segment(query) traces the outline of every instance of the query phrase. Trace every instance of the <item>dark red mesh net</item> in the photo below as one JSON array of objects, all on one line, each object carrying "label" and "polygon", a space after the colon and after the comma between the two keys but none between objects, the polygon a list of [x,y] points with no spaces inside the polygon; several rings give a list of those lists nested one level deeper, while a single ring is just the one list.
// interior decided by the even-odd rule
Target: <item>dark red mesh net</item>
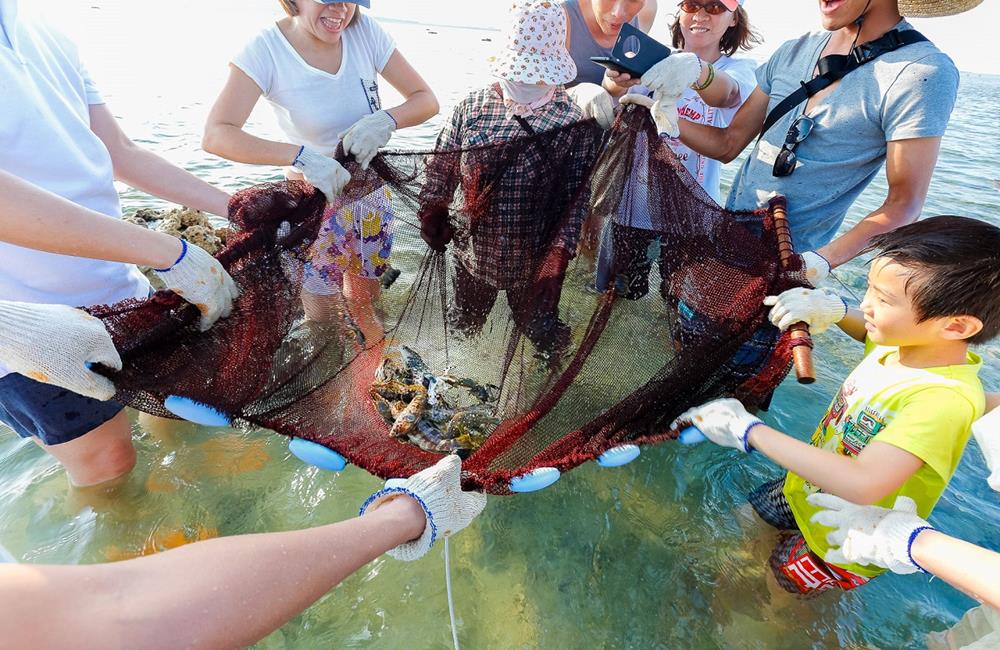
[{"label": "dark red mesh net", "polygon": [[[325,200],[303,182],[272,183],[249,188],[233,197],[230,217],[237,232],[218,256],[243,291],[232,315],[204,333],[196,331],[197,310],[162,290],[148,300],[94,309],[107,325],[124,359],[124,369],[113,376],[120,401],[155,415],[171,417],[162,404],[168,395],[180,395],[213,406],[241,427],[260,427],[323,444],[380,478],[407,476],[439,460],[433,442],[446,451],[456,444],[435,437],[478,442],[463,464],[465,486],[507,495],[510,478],[546,465],[565,471],[623,443],[649,444],[669,438],[668,424],[686,408],[715,397],[734,394],[750,407],[759,406],[786,374],[791,348],[766,322],[763,297],[803,283],[797,273],[780,269],[773,221],[766,212],[735,213],[722,210],[698,186],[659,137],[646,112],[629,107],[606,134],[590,120],[547,132],[459,151],[386,151],[365,172],[351,162],[352,181],[341,199],[345,204],[375,192],[390,192],[396,222],[391,263],[402,274],[376,301],[374,308],[386,336],[362,336],[357,324],[367,320],[350,298],[332,296],[325,316],[303,318],[303,271],[324,221]],[[449,378],[422,382],[443,415],[429,428],[434,405],[420,405],[414,380],[375,382],[377,369],[402,346],[420,358],[430,375]],[[613,274],[619,278],[618,290],[593,291],[593,251],[574,256],[579,241],[594,223],[608,223],[615,250]],[[431,251],[419,236],[421,218],[443,208],[453,239],[444,253]],[[409,435],[389,435],[409,405],[417,417]],[[640,225],[623,205],[648,205]]]}]

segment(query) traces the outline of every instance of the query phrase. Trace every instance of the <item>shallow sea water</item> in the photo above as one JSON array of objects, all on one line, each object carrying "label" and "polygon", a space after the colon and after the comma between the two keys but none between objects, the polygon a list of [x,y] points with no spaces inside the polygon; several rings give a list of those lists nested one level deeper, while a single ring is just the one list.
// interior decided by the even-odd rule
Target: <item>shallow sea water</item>
[{"label": "shallow sea water", "polygon": [[[766,586],[764,561],[774,540],[743,514],[744,494],[780,471],[769,462],[705,445],[690,448],[668,443],[645,449],[637,461],[614,471],[584,465],[539,494],[492,499],[483,515],[451,543],[459,638],[466,648],[747,648],[922,647],[925,633],[951,625],[974,602],[942,583],[919,576],[885,576],[856,592],[793,603],[771,597]],[[127,484],[112,497],[101,499],[70,493],[63,471],[34,445],[0,429],[0,542],[27,562],[84,563],[125,558],[205,537],[310,526],[350,517],[380,482],[355,467],[335,475],[304,465],[288,453],[285,438],[263,431],[248,433],[186,425],[166,429],[139,416],[134,429],[140,462]],[[203,153],[199,147],[203,120],[224,78],[227,58],[274,14],[276,3],[214,0],[210,7],[188,0],[167,3],[53,0],[52,4],[75,36],[111,107],[134,139],[196,173],[231,190],[279,176],[276,169],[233,165]],[[257,646],[261,648],[378,648],[451,646],[440,546],[422,560],[408,564],[377,559]],[[995,115],[1000,102],[1000,77],[965,75],[924,214],[957,213],[1000,222],[1000,195],[996,187],[1000,141]],[[489,54],[503,39],[498,31],[385,21],[402,50],[437,91],[445,112],[470,89],[486,83]],[[767,422],[807,438],[845,374],[860,360],[860,346],[833,332],[817,338],[818,381],[808,388],[789,381],[778,391]],[[944,530],[1000,551],[1000,499],[986,487],[984,463],[973,442],[931,521]],[[1000,390],[1000,345],[980,348],[987,364],[982,377],[988,389]],[[441,116],[426,125],[400,133],[394,145],[431,145]],[[849,224],[877,206],[886,188],[880,177],[855,205]],[[866,268],[856,261],[837,275],[860,296]],[[268,109],[255,111],[250,128],[263,135],[276,134]],[[126,211],[161,203],[122,187]],[[735,163],[724,171],[724,185],[733,177]]]}]

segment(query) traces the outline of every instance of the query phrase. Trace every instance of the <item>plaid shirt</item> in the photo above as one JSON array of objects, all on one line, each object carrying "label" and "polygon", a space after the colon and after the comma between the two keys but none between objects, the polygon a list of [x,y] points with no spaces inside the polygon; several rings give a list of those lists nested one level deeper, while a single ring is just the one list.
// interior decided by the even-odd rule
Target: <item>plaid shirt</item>
[{"label": "plaid shirt", "polygon": [[[537,223],[539,198],[552,189],[552,180],[545,177],[544,170],[549,164],[561,170],[557,185],[563,188],[575,188],[584,180],[594,161],[596,152],[595,139],[567,135],[558,151],[546,151],[540,146],[527,145],[518,155],[516,170],[504,174],[501,186],[490,193],[488,207],[476,219],[462,208],[476,205],[480,174],[501,150],[493,148],[477,151],[468,149],[527,137],[528,133],[516,120],[507,118],[504,104],[498,88],[491,86],[473,92],[457,106],[438,137],[436,149],[440,151],[464,150],[461,156],[447,155],[433,157],[426,170],[427,180],[420,199],[423,204],[453,205],[455,189],[461,184],[463,202],[456,203],[453,219],[455,254],[470,273],[499,289],[521,286],[532,279],[533,273],[549,246],[556,245],[575,253],[588,202],[586,194],[572,207],[573,213],[554,234],[545,235],[549,228]],[[537,134],[583,120],[582,113],[563,88],[559,86],[550,102],[525,119]],[[566,196],[562,212],[568,207],[572,197]],[[557,220],[562,214],[545,215]]]}]

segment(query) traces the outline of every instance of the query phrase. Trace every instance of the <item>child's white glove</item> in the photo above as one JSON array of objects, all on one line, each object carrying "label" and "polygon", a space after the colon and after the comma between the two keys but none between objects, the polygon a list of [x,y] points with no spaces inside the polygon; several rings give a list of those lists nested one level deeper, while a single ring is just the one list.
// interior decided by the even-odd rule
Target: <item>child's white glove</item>
[{"label": "child's white glove", "polygon": [[239,290],[230,275],[214,257],[198,246],[182,241],[182,253],[174,265],[167,269],[153,269],[164,285],[188,302],[196,306],[202,314],[200,325],[201,332],[207,330],[221,317],[226,317],[231,313],[233,301],[239,296]]},{"label": "child's white glove", "polygon": [[291,166],[301,173],[307,182],[324,194],[329,203],[333,203],[341,193],[343,189],[350,181],[350,174],[339,162],[307,147],[303,146]]},{"label": "child's white glove", "polygon": [[825,289],[816,289],[797,288],[784,291],[779,296],[766,296],[762,304],[773,306],[768,315],[771,322],[783,332],[795,323],[802,321],[809,325],[811,333],[819,334],[844,318],[847,312],[846,302],[832,291]]},{"label": "child's white glove", "polygon": [[354,156],[355,160],[359,163],[362,169],[366,170],[379,149],[387,144],[397,127],[395,119],[387,112],[382,109],[374,113],[362,117],[346,130],[337,135],[342,141],[345,152]]},{"label": "child's white glove", "polygon": [[583,83],[566,90],[570,97],[583,113],[585,118],[594,118],[602,129],[609,129],[614,121],[614,102],[610,94],[602,86],[592,83]]},{"label": "child's white glove", "polygon": [[993,490],[1000,491],[1000,406],[989,412],[973,423],[972,430],[989,469],[991,473],[988,478],[988,483]]},{"label": "child's white glove", "polygon": [[760,419],[748,413],[743,405],[738,400],[730,398],[721,398],[686,411],[671,423],[671,429],[682,429],[690,425],[694,426],[707,438],[718,445],[732,448],[748,453],[752,450],[748,441],[749,430],[755,426],[763,423]]},{"label": "child's white glove", "polygon": [[892,510],[876,506],[859,506],[834,495],[823,493],[815,493],[806,498],[811,504],[825,509],[813,515],[811,522],[837,529],[826,535],[832,547],[823,559],[834,564],[852,564],[873,565],[890,570],[898,574],[907,574],[923,570],[912,559],[910,548],[918,533],[923,530],[932,528],[927,522],[918,516],[915,502],[910,497],[898,496]]},{"label": "child's white glove", "polygon": [[679,134],[677,104],[686,90],[701,77],[701,62],[698,56],[692,53],[680,52],[672,54],[649,69],[642,77],[642,83],[652,91],[654,102],[651,112],[660,132],[676,138]]},{"label": "child's white glove", "polygon": [[831,271],[831,266],[828,260],[821,255],[813,251],[806,251],[801,256],[805,278],[815,288],[828,277]]},{"label": "child's white glove", "polygon": [[121,369],[122,361],[102,321],[81,310],[62,305],[36,304],[0,301],[0,361],[12,371],[34,380],[58,386],[78,394],[102,401],[110,400],[117,391],[110,380],[90,370],[86,364],[101,364],[116,371]]},{"label": "child's white glove", "polygon": [[456,455],[448,455],[432,467],[427,468],[402,482],[395,480],[386,483],[386,487],[370,496],[360,509],[360,514],[377,507],[384,500],[400,494],[412,497],[419,503],[425,512],[427,523],[420,537],[388,551],[389,555],[399,560],[408,561],[416,560],[426,554],[438,537],[448,537],[463,529],[482,511],[486,504],[486,495],[478,492],[463,492],[460,485],[461,469],[461,459]]}]

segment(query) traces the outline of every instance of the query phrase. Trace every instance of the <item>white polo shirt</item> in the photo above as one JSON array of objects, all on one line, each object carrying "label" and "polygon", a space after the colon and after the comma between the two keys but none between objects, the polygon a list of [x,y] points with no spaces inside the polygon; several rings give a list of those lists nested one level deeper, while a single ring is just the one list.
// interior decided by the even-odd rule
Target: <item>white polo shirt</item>
[{"label": "white polo shirt", "polygon": [[[104,102],[80,61],[76,47],[69,40],[36,21],[18,15],[18,0],[0,0],[0,169],[80,205],[115,218],[122,217],[110,156],[102,141],[90,130],[89,106]],[[0,299],[26,302],[80,305],[111,304],[127,298],[147,296],[150,286],[136,266],[40,252],[0,242]],[[7,374],[0,365],[0,375]]]}]

